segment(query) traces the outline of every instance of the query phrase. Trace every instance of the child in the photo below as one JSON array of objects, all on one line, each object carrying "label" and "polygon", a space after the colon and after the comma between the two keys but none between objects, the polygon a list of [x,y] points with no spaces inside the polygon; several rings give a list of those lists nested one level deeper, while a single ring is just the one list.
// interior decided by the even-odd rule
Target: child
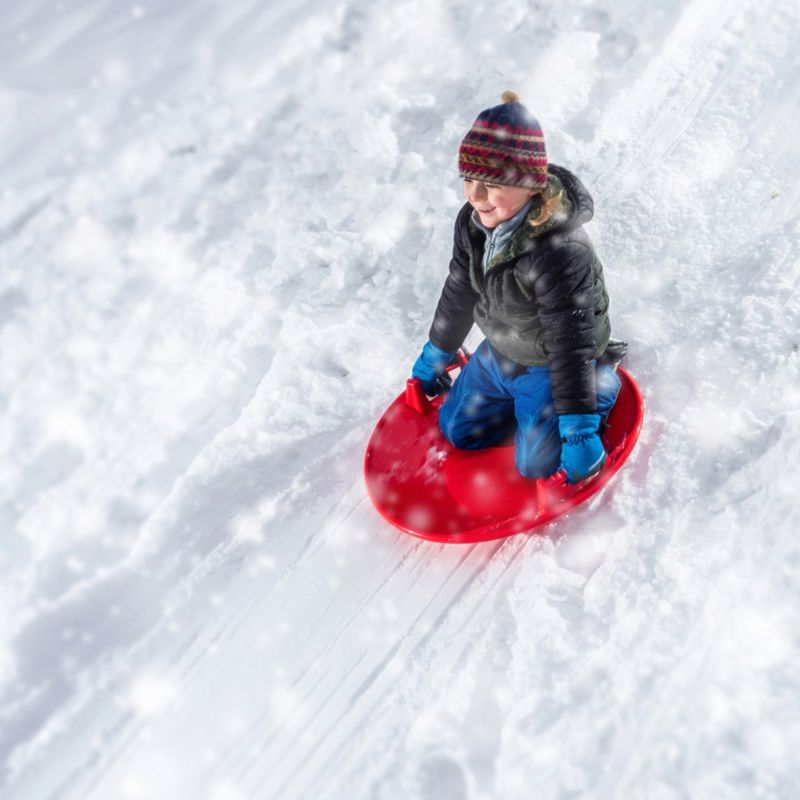
[{"label": "child", "polygon": [[569,170],[548,163],[541,126],[512,91],[501,96],[502,104],[481,112],[459,147],[459,169],[467,201],[456,218],[453,255],[426,344],[411,371],[431,396],[451,387],[446,370],[475,321],[486,337],[455,381],[439,411],[439,425],[444,436],[457,448],[473,449],[497,445],[514,431],[516,467],[524,477],[543,477],[563,468],[571,484],[600,471],[607,457],[598,432],[616,399],[621,384],[612,366],[597,366],[610,337],[609,304],[601,264],[582,225],[593,217],[593,200],[583,185]]}]

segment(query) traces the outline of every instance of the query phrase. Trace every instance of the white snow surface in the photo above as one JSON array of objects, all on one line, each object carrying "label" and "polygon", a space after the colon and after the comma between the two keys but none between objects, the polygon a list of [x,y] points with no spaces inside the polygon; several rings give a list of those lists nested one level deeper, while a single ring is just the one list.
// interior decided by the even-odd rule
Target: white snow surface
[{"label": "white snow surface", "polygon": [[[140,0],[5,0],[0,18],[0,381],[0,752],[0,796],[14,800],[229,800],[285,798],[492,800],[543,798],[786,798],[800,797],[800,491],[800,136],[800,7],[795,0],[695,0],[691,2],[469,0]],[[450,258],[454,216],[463,202],[456,167],[457,144],[476,115],[509,88],[515,88],[544,125],[550,159],[575,171],[595,195],[596,215],[589,228],[606,268],[614,333],[632,344],[627,365],[642,387],[647,413],[640,443],[626,467],[594,502],[541,531],[474,546],[439,546],[402,535],[378,517],[361,477],[365,445],[380,414],[399,392],[424,341]]]}]

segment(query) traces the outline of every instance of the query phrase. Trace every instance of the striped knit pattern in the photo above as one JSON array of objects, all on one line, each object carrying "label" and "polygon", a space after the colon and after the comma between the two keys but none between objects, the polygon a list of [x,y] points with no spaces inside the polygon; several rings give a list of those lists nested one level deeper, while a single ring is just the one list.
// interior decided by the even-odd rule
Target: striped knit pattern
[{"label": "striped knit pattern", "polygon": [[476,179],[495,184],[542,190],[547,186],[547,158],[543,133],[537,120],[519,103],[507,103],[481,112],[462,142],[459,151],[459,174],[463,177]]}]

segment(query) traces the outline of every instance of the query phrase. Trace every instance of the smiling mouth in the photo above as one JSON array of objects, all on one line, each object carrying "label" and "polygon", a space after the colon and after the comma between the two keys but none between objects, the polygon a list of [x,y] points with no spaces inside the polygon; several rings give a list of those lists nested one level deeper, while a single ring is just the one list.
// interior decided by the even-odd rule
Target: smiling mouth
[{"label": "smiling mouth", "polygon": [[479,213],[489,213],[494,210],[495,210],[496,207],[494,207],[490,209],[478,209]]}]

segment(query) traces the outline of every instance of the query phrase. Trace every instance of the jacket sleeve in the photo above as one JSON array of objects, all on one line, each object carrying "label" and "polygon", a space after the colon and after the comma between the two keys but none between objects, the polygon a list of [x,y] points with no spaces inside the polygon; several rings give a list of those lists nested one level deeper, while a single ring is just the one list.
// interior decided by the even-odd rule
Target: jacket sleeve
[{"label": "jacket sleeve", "polygon": [[468,205],[459,214],[455,222],[453,253],[449,266],[449,273],[440,296],[429,333],[429,338],[434,345],[447,352],[455,351],[460,347],[472,327],[473,321],[473,309],[480,296],[472,287],[469,275],[469,255],[463,240]]},{"label": "jacket sleeve", "polygon": [[546,265],[536,271],[533,284],[545,346],[547,350],[555,410],[557,414],[596,413],[597,392],[594,360],[596,349],[593,252],[587,245],[573,240],[556,246],[549,252]]}]

